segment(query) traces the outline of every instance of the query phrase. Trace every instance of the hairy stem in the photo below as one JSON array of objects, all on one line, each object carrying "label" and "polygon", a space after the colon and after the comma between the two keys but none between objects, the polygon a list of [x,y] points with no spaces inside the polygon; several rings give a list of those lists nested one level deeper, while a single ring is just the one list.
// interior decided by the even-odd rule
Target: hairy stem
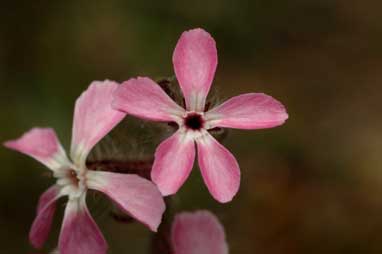
[{"label": "hairy stem", "polygon": [[153,160],[151,159],[152,160],[132,161],[120,161],[106,160],[92,161],[88,161],[86,164],[88,169],[93,170],[99,170],[118,173],[129,174],[136,174],[140,176],[150,180],[150,174],[152,166]]}]

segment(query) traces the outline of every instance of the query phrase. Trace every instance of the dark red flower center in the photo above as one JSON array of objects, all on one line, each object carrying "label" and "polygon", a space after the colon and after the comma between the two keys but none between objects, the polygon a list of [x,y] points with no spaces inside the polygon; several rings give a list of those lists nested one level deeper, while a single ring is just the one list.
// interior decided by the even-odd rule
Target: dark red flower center
[{"label": "dark red flower center", "polygon": [[204,125],[204,121],[201,115],[196,113],[192,113],[188,115],[187,115],[185,119],[184,118],[184,123],[187,128],[194,130],[200,130]]}]

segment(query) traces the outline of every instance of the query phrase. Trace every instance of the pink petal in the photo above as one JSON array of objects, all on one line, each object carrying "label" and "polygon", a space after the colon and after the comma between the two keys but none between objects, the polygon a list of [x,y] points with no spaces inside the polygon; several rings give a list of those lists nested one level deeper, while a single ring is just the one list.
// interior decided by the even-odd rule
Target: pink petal
[{"label": "pink petal", "polygon": [[149,227],[152,231],[156,231],[160,223],[161,223],[162,215],[165,209],[165,204],[162,195],[153,183],[143,178],[136,175],[111,173],[99,171],[88,171],[87,178],[88,176],[88,184],[89,188],[100,191],[106,194],[126,212],[136,219]]},{"label": "pink petal", "polygon": [[33,223],[29,234],[29,238],[32,245],[36,248],[41,248],[46,241],[48,237],[51,227],[53,219],[54,214],[56,209],[56,201],[59,197],[59,189],[57,185],[53,185],[41,195],[39,201],[37,209],[37,215]]},{"label": "pink petal", "polygon": [[173,63],[176,76],[183,92],[188,110],[199,111],[203,111],[204,109],[205,101],[214,77],[217,64],[217,51],[215,42],[209,33],[204,30],[199,28],[183,32],[177,44],[173,54]]},{"label": "pink petal", "polygon": [[106,80],[102,82],[98,81],[94,81],[89,87],[77,100],[75,105],[73,126],[71,154],[73,160],[78,163],[84,163],[88,154],[95,144],[98,142],[112,129],[124,118],[125,114],[119,111],[115,110],[111,107],[112,94],[118,86],[116,82]]},{"label": "pink petal", "polygon": [[275,127],[284,123],[288,117],[286,110],[281,103],[270,96],[260,93],[247,93],[249,94],[244,94],[231,98],[219,106],[207,112],[205,116],[211,128],[216,127],[224,127],[244,129],[258,129]]},{"label": "pink petal", "polygon": [[85,201],[85,194],[82,197],[74,199],[69,199],[65,212],[63,223],[60,234],[59,241],[59,250],[60,254],[84,254],[88,253],[95,254],[105,254],[108,247],[104,238],[98,227],[88,211]]},{"label": "pink petal", "polygon": [[198,211],[193,213],[183,213],[176,215],[172,227],[171,237],[173,249],[175,254],[228,254],[228,246],[226,242],[224,229],[214,214],[207,211]]},{"label": "pink petal", "polygon": [[63,166],[68,164],[68,160],[64,151],[58,139],[54,130],[50,128],[34,128],[23,134],[19,139],[4,142],[4,146],[10,149],[15,150],[22,153],[30,156],[37,160],[49,168],[53,170],[57,170]]},{"label": "pink petal", "polygon": [[158,187],[164,197],[165,196],[176,193],[188,177],[192,169],[195,157],[195,149],[194,140],[185,134],[178,132],[161,143],[157,148],[155,154],[155,158],[151,173],[151,177],[153,181]]},{"label": "pink petal", "polygon": [[150,79],[145,77],[139,77],[137,78],[131,79],[125,82],[115,91],[113,105],[114,108],[135,116],[146,119],[157,121],[177,121],[184,113],[184,109],[177,105],[162,89],[159,85]]},{"label": "pink petal", "polygon": [[204,181],[213,197],[219,202],[224,203],[231,201],[233,197],[238,191],[240,184],[240,171],[239,166],[234,156],[223,146],[214,139],[209,133],[197,140],[198,156],[198,161]]}]

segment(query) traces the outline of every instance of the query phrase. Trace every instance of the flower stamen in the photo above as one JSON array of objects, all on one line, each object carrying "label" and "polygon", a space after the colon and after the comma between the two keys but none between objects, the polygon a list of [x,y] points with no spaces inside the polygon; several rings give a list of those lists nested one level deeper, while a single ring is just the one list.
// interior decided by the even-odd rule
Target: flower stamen
[{"label": "flower stamen", "polygon": [[79,179],[76,171],[72,169],[70,169],[69,171],[68,169],[68,172],[67,176],[70,180],[73,185],[77,187],[79,186]]}]

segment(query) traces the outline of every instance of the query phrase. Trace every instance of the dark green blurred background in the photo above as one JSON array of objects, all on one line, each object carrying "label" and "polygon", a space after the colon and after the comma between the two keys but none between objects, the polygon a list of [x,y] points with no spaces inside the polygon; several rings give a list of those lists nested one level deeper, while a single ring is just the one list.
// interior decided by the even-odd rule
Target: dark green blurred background
[{"label": "dark green blurred background", "polygon": [[[154,78],[173,75],[171,55],[178,38],[183,31],[191,28],[202,27],[209,31],[218,42],[219,64],[214,86],[221,99],[247,92],[265,92],[282,101],[288,110],[290,117],[285,125],[274,129],[254,131],[230,131],[224,144],[237,156],[242,172],[241,190],[232,203],[224,205],[217,204],[208,194],[197,169],[174,199],[173,207],[175,211],[209,208],[218,215],[225,227],[231,253],[301,254],[306,253],[382,253],[382,108],[381,104],[382,60],[382,5],[381,1],[331,0],[173,1],[23,1],[2,1],[0,9],[0,114],[1,126],[0,141],[15,138],[33,126],[53,126],[65,147],[69,146],[74,101],[92,80],[110,79],[123,81],[133,76],[149,76]],[[35,207],[40,193],[54,181],[44,176],[45,168],[34,160],[0,147],[1,168],[0,181],[0,253],[34,253],[27,240],[28,231],[35,214]],[[92,212],[110,245],[110,253],[148,253],[151,233],[141,224],[124,224],[115,221],[100,208],[95,207]],[[61,206],[55,222],[55,232],[51,236],[44,253],[55,247],[62,211]]]}]

